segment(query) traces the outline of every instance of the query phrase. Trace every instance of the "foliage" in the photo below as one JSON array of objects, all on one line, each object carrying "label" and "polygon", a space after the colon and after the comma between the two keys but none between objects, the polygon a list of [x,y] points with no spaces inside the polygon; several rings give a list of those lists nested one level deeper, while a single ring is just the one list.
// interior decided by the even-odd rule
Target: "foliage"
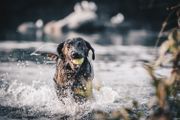
[{"label": "foliage", "polygon": [[[144,115],[145,111],[142,111],[140,107],[136,101],[133,102],[133,107],[131,108],[124,108],[114,111],[107,113],[100,111],[95,111],[94,116],[95,119],[116,120],[122,119],[127,120],[137,120],[141,119],[154,120],[168,120],[180,118],[180,12],[179,5],[171,8],[176,10],[178,21],[178,27],[173,29],[170,33],[169,32],[168,39],[164,42],[163,42],[159,49],[159,54],[157,60],[154,61],[147,64],[144,64],[144,68],[145,68],[152,79],[152,84],[155,88],[155,92],[154,96],[157,100],[154,102],[150,103],[151,105],[149,109],[149,115]],[[163,76],[159,77],[155,74],[156,69],[160,67],[160,69],[170,63],[172,64],[170,76]],[[166,25],[163,24],[162,28],[160,32],[162,32]],[[167,22],[167,19],[164,21]],[[170,53],[170,56],[166,56],[169,55]]]}]

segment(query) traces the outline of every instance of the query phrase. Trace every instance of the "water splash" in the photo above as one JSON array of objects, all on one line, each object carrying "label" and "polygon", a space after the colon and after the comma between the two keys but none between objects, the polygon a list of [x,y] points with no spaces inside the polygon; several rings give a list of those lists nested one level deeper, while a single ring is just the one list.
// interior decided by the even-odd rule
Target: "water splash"
[{"label": "water splash", "polygon": [[[95,79],[99,80],[104,83],[99,90],[93,90],[94,94],[94,99],[82,105],[77,104],[70,98],[65,98],[66,104],[64,105],[57,97],[54,88],[54,84],[52,79],[55,72],[55,66],[53,65],[37,63],[33,61],[17,61],[1,62],[0,66],[0,118],[2,116],[12,118],[37,118],[37,119],[41,118],[58,119],[62,117],[71,117],[80,118],[86,115],[93,110],[101,109],[102,110],[108,111],[112,109],[126,105],[131,103],[132,99],[136,99],[142,103],[147,102],[147,99],[152,90],[147,80],[149,79],[145,72],[140,63],[135,60],[140,59],[148,59],[152,58],[152,54],[147,54],[148,50],[144,47],[138,47],[132,46],[133,51],[127,47],[123,46],[112,46],[106,47],[100,46],[96,46],[97,59],[93,63],[95,74]],[[29,47],[36,46],[36,51],[47,49],[54,49],[54,46],[42,47],[40,43],[32,44],[27,45],[23,43],[23,45],[18,47],[24,46]],[[114,61],[104,59],[110,57],[107,55],[115,56]],[[9,43],[2,46],[7,48]],[[136,91],[136,94],[133,92]],[[142,52],[142,54],[138,53]]]}]

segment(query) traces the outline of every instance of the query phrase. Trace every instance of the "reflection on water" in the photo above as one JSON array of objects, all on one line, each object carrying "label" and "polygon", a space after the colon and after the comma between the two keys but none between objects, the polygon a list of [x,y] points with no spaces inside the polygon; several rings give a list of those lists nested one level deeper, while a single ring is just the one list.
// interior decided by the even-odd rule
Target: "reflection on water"
[{"label": "reflection on water", "polygon": [[[148,30],[144,29],[136,30],[128,30],[128,31],[121,29],[117,31],[114,31],[110,29],[108,31],[108,29],[103,32],[90,34],[88,33],[89,34],[74,32],[69,32],[61,35],[61,37],[54,37],[44,34],[42,35],[41,39],[37,39],[35,33],[31,34],[32,33],[29,33],[22,35],[18,33],[17,33],[11,38],[9,38],[13,40],[24,41],[40,41],[55,42],[59,43],[59,42],[64,40],[68,38],[71,38],[75,36],[83,36],[86,38],[92,38],[89,40],[94,41],[95,41],[96,44],[103,45],[141,45],[150,46],[154,46],[157,39],[157,32],[155,32]],[[158,45],[161,43],[162,43],[163,39],[160,39],[160,41]],[[8,36],[11,36],[11,32],[10,35]]]}]

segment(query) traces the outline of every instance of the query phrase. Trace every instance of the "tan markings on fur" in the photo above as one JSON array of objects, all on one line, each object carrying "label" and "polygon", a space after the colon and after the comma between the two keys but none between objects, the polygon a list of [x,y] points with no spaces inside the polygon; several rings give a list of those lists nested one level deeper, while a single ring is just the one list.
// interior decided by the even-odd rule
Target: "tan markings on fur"
[{"label": "tan markings on fur", "polygon": [[[58,67],[56,69],[55,78],[56,82],[58,85],[62,85],[63,86],[65,82],[62,78],[63,78],[63,71]],[[60,63],[57,63],[57,66],[61,66],[60,65]]]},{"label": "tan markings on fur", "polygon": [[[68,48],[67,45],[64,46],[62,50],[63,51],[64,55],[68,55]],[[66,56],[65,56],[66,57]]]},{"label": "tan markings on fur", "polygon": [[52,60],[53,61],[57,61],[58,60],[58,56],[57,55],[52,53],[48,53],[47,55],[48,59]]},{"label": "tan markings on fur", "polygon": [[89,98],[92,97],[92,80],[87,80],[84,86],[80,87],[81,88],[78,87],[74,89],[74,93],[81,96]]}]

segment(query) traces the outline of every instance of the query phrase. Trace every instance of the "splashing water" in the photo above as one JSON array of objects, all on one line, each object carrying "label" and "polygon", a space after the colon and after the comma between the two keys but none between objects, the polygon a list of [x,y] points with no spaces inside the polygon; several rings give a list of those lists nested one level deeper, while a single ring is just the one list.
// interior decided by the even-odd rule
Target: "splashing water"
[{"label": "splashing water", "polygon": [[[116,109],[127,105],[131,105],[132,100],[137,100],[142,104],[147,103],[149,97],[152,92],[152,88],[149,84],[150,77],[147,75],[140,62],[137,62],[137,55],[139,59],[148,59],[152,57],[148,49],[140,46],[135,46],[133,51],[131,51],[126,47],[121,46],[115,47],[108,46],[110,47],[95,46],[97,56],[97,60],[93,64],[95,73],[95,77],[94,82],[96,83],[97,81],[103,83],[99,90],[95,89],[93,90],[94,98],[95,99],[87,101],[87,103],[80,105],[76,103],[70,98],[64,98],[65,105],[57,98],[54,87],[53,77],[55,70],[55,64],[41,64],[37,62],[26,60],[22,61],[18,61],[0,62],[0,119],[7,119],[32,118],[41,119],[45,118],[49,119],[53,118],[53,119],[65,117],[70,118],[75,118],[79,119],[84,116],[88,115],[92,110],[101,110],[108,111],[112,109]],[[2,51],[6,49],[1,48]],[[52,48],[56,48],[53,45]],[[28,45],[31,47],[31,44]]]}]

